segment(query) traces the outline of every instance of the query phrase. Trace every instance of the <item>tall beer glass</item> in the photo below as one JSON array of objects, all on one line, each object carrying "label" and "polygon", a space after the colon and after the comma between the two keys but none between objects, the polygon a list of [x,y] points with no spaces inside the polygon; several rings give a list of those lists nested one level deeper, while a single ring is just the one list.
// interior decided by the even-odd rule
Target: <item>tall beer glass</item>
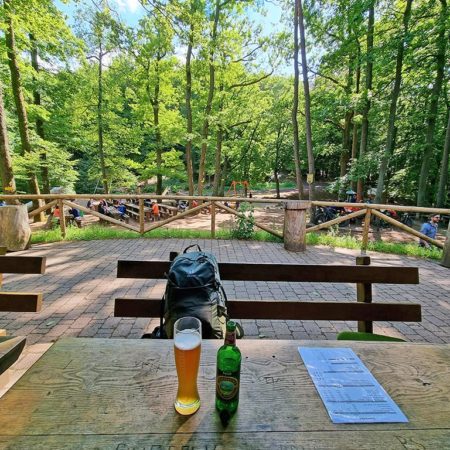
[{"label": "tall beer glass", "polygon": [[197,378],[200,360],[201,342],[202,333],[200,320],[193,317],[185,317],[177,320],[174,325],[174,348],[176,368],[178,377],[178,391],[174,405],[177,412],[183,415],[189,415],[194,413],[200,408],[200,399],[197,387]]}]

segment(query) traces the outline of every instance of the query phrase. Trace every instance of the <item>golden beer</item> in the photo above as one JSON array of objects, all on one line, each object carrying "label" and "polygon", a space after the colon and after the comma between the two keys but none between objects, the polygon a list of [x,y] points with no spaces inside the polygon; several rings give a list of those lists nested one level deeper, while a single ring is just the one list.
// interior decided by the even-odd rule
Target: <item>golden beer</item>
[{"label": "golden beer", "polygon": [[[175,323],[174,348],[176,368],[178,377],[178,390],[174,406],[177,412],[183,415],[189,415],[194,413],[200,408],[200,399],[197,387],[197,378],[200,360],[201,346],[201,322],[194,318],[183,318]],[[192,328],[177,329],[177,323],[186,319],[191,319],[191,323],[185,326],[191,326]],[[192,320],[197,321],[197,326]]]}]

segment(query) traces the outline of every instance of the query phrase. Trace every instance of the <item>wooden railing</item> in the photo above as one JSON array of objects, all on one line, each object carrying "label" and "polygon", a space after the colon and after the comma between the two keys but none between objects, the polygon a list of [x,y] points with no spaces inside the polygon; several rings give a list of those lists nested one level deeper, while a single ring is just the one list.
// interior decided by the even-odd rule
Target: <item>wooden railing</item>
[{"label": "wooden railing", "polygon": [[[271,199],[228,197],[188,196],[170,195],[159,196],[155,195],[110,194],[106,195],[100,194],[93,195],[85,194],[50,194],[48,195],[0,195],[0,199],[10,202],[14,200],[31,200],[44,199],[48,203],[28,213],[30,218],[57,205],[62,212],[65,206],[74,207],[86,213],[93,215],[106,222],[143,234],[164,226],[176,220],[198,213],[206,208],[210,211],[211,225],[211,237],[215,238],[216,230],[216,216],[218,208],[239,217],[245,217],[244,213],[225,205],[225,202],[233,203],[238,202],[273,204],[285,204],[295,201],[280,199]],[[416,230],[385,214],[381,211],[386,210],[403,211],[422,214],[439,214],[450,216],[450,209],[363,203],[333,202],[315,201],[311,203],[303,202],[309,206],[335,207],[359,209],[351,213],[343,215],[323,223],[306,228],[306,233],[318,231],[363,215],[362,251],[364,254],[368,246],[371,215],[373,215],[395,227],[442,249],[444,245],[439,241],[428,237]],[[102,199],[113,200],[137,201],[136,208],[136,219],[131,223],[127,223],[90,209],[73,201],[78,200],[87,200],[89,199],[98,200]],[[145,208],[144,201],[148,199],[166,201],[186,201],[191,202],[195,200],[200,203],[197,207],[190,208],[159,221],[145,223]],[[273,235],[283,239],[283,233],[273,229],[255,220],[255,226]],[[61,233],[64,238],[66,234],[66,227],[65,220],[60,220]],[[450,236],[450,226],[446,236]],[[167,205],[159,204],[163,208]],[[304,239],[305,235],[298,238]]]},{"label": "wooden railing", "polygon": [[[359,209],[349,214],[342,215],[332,220],[307,228],[306,232],[312,232],[331,227],[332,226],[352,219],[357,217],[364,216],[363,222],[362,247],[363,254],[367,250],[371,218],[372,214],[384,221],[412,235],[430,243],[441,249],[444,249],[444,244],[427,236],[397,220],[381,212],[386,210],[424,214],[428,215],[435,214],[450,215],[450,209],[440,208],[432,208],[408,206],[364,203],[332,202],[312,202],[313,206],[350,208],[355,209]],[[450,220],[447,232],[447,237],[450,238]]]}]

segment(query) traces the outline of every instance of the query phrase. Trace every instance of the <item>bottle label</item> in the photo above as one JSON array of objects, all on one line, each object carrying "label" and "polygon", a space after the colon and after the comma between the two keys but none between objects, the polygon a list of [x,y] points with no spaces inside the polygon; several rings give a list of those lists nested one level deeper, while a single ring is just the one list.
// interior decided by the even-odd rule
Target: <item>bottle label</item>
[{"label": "bottle label", "polygon": [[234,331],[228,331],[227,329],[225,337],[225,345],[235,345],[236,343],[236,332]]},{"label": "bottle label", "polygon": [[239,390],[239,379],[235,377],[222,375],[218,375],[217,378],[216,385],[217,395],[224,400],[230,400],[234,398],[238,394]]}]

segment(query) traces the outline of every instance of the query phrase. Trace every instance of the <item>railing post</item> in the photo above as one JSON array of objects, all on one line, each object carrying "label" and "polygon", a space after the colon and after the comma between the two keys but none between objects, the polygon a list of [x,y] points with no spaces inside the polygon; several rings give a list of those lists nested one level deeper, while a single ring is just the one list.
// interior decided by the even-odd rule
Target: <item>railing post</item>
[{"label": "railing post", "polygon": [[215,239],[216,225],[216,206],[215,202],[212,202],[211,205],[211,238]]},{"label": "railing post", "polygon": [[58,205],[59,209],[60,217],[59,219],[60,223],[61,234],[64,239],[66,236],[66,227],[64,209],[64,204],[62,199],[59,199],[58,201]]},{"label": "railing post", "polygon": [[[357,283],[357,301],[364,303],[372,303],[372,283]],[[358,331],[360,332],[373,333],[373,321],[358,321]],[[370,265],[370,256],[360,256],[356,258],[356,265],[362,265],[366,266]]]},{"label": "railing post", "polygon": [[284,248],[289,251],[298,252],[306,251],[306,212],[311,206],[311,202],[299,201],[287,201],[285,204],[284,229]]},{"label": "railing post", "polygon": [[145,219],[144,212],[144,200],[145,199],[139,198],[139,232],[140,234],[144,234],[144,220]]},{"label": "railing post", "polygon": [[443,250],[443,256],[442,260],[440,264],[446,268],[450,268],[450,219],[447,231],[447,235]]},{"label": "railing post", "polygon": [[366,255],[366,253],[368,245],[369,237],[369,233],[371,217],[371,210],[372,209],[368,208],[367,209],[364,220],[363,232],[361,248],[361,255]]}]

